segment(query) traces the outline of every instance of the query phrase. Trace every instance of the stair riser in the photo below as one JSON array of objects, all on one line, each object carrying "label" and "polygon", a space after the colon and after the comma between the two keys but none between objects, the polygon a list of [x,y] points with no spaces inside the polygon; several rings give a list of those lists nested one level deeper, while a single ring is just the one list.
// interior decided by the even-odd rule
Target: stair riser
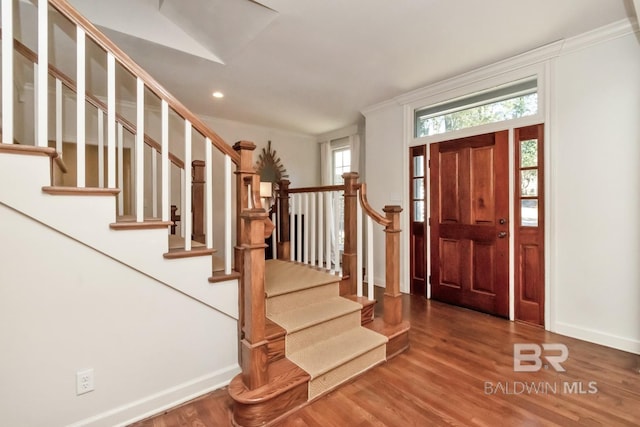
[{"label": "stair riser", "polygon": [[339,287],[338,283],[333,283],[325,285],[318,286],[301,290],[294,292],[273,297],[267,298],[266,305],[267,315],[282,312],[284,307],[298,306],[302,306],[327,298],[337,295]]},{"label": "stair riser", "polygon": [[314,399],[330,391],[339,385],[377,365],[385,361],[386,345],[381,345],[347,362],[316,378],[313,378],[309,383],[309,400]]},{"label": "stair riser", "polygon": [[345,330],[358,327],[361,320],[359,311],[355,311],[330,320],[325,321],[316,325],[291,333],[286,336],[286,353],[291,354],[303,348],[311,345],[317,342],[325,340],[334,336]]}]

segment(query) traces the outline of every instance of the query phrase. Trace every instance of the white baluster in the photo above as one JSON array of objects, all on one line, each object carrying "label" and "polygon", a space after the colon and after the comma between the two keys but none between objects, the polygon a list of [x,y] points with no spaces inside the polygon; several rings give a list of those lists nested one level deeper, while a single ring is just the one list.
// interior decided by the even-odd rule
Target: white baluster
[{"label": "white baluster", "polygon": [[98,188],[104,188],[104,113],[101,109],[97,109],[98,133]]},{"label": "white baluster", "polygon": [[375,300],[374,289],[374,282],[375,278],[374,271],[374,259],[373,226],[373,221],[371,217],[367,215],[367,272],[368,294],[368,300]]},{"label": "white baluster", "polygon": [[[109,52],[107,55],[107,168],[108,172],[107,183],[108,188],[116,188],[116,101],[115,68],[115,57]],[[122,194],[123,188],[119,186],[120,190],[120,194]]]},{"label": "white baluster", "polygon": [[120,122],[117,125],[117,185],[120,190],[118,194],[118,215],[123,217],[124,213],[124,173],[123,169],[124,165],[124,137],[123,126]]},{"label": "white baluster", "polygon": [[318,193],[310,193],[310,204],[309,208],[310,212],[310,216],[309,220],[310,224],[310,264],[315,267],[317,262],[316,253],[316,226],[317,228],[316,219],[316,200]]},{"label": "white baluster", "polygon": [[48,141],[48,66],[49,62],[48,55],[48,0],[38,0],[38,59],[40,66],[37,75],[37,91],[38,95],[37,104],[37,118],[36,122],[37,126],[37,132],[35,146],[48,147]]},{"label": "white baluster", "polygon": [[232,248],[232,181],[232,172],[231,159],[229,155],[225,155],[224,171],[225,181],[224,185],[225,189],[225,245],[225,274],[231,274]]},{"label": "white baluster", "polygon": [[325,219],[324,239],[325,257],[327,261],[327,269],[332,273],[334,272],[333,268],[333,264],[331,262],[331,230],[333,227],[332,205],[331,201],[332,195],[331,191],[327,191],[324,196],[325,201],[324,205],[325,213],[324,215]]},{"label": "white baluster", "polygon": [[294,237],[295,239],[295,227],[294,220],[296,212],[295,195],[291,194],[290,197],[290,219],[289,223],[290,229],[290,260],[293,261],[295,260],[295,251],[296,247]]},{"label": "white baluster", "polygon": [[303,217],[304,213],[303,208],[303,195],[299,194],[297,197],[298,204],[297,211],[298,212],[297,223],[297,255],[296,260],[299,262],[303,262],[303,240],[302,236],[303,228]]},{"label": "white baluster", "polygon": [[55,108],[56,138],[55,136],[56,144],[56,150],[59,156],[62,157],[63,153],[63,89],[61,80],[56,78],[55,85],[56,96],[55,101]]},{"label": "white baluster", "polygon": [[320,268],[324,268],[324,222],[325,218],[324,213],[324,204],[325,192],[318,192],[318,198],[317,202],[318,204],[317,209],[318,221],[317,219],[318,229],[318,265]]},{"label": "white baluster", "polygon": [[213,214],[213,178],[212,174],[213,165],[212,142],[209,138],[205,138],[205,196],[206,228],[205,232],[206,248],[213,249],[213,225],[214,221]]},{"label": "white baluster", "polygon": [[13,54],[14,50],[13,45],[14,36],[13,29],[13,1],[5,1],[1,1],[2,13],[2,143],[7,144],[13,144],[14,134],[14,107],[13,103],[14,99],[14,67]]},{"label": "white baluster", "polygon": [[157,219],[158,196],[157,198],[158,192],[158,170],[157,165],[158,159],[157,154],[158,154],[156,149],[152,148],[151,151],[151,163],[152,169],[151,173],[152,177],[152,217]]},{"label": "white baluster", "polygon": [[185,182],[182,190],[184,194],[185,203],[185,207],[182,218],[185,225],[185,233],[184,237],[185,241],[185,250],[190,252],[191,248],[192,220],[192,196],[191,192],[192,182],[192,173],[186,168],[191,168],[192,156],[192,124],[187,120],[185,120],[185,147],[184,151],[185,153],[184,168]]},{"label": "white baluster", "polygon": [[342,267],[340,261],[340,247],[339,242],[340,230],[340,206],[341,204],[340,195],[339,192],[335,198],[334,197],[333,214],[334,224],[332,240],[335,242],[334,255],[335,270],[340,276],[342,273]]},{"label": "white baluster", "polygon": [[76,27],[76,40],[77,48],[76,57],[77,61],[76,82],[77,87],[76,106],[76,118],[77,126],[76,130],[77,152],[77,187],[86,187],[86,156],[85,152],[86,136],[85,122],[86,118],[86,102],[85,98],[86,88],[86,80],[85,63],[86,59],[85,42],[85,31],[79,26]]},{"label": "white baluster", "polygon": [[167,101],[162,100],[161,105],[161,159],[162,201],[162,205],[161,209],[162,213],[162,221],[170,221],[170,177],[169,148],[169,122],[168,105]]},{"label": "white baluster", "polygon": [[186,213],[185,196],[184,191],[186,179],[185,175],[185,169],[181,167],[180,172],[180,210],[181,214],[180,227],[180,236],[184,238],[186,230],[185,227],[185,218]]},{"label": "white baluster", "polygon": [[33,94],[34,100],[33,98],[34,112],[34,125],[33,129],[34,133],[33,138],[34,136],[34,145],[37,146],[39,145],[39,128],[38,124],[39,104],[39,97],[38,93],[39,93],[38,87],[39,83],[38,76],[38,64],[34,62],[33,65],[33,71],[34,87]]},{"label": "white baluster", "polygon": [[137,79],[137,114],[135,142],[135,179],[136,197],[135,202],[136,218],[136,222],[144,222],[144,134],[145,130],[144,111],[144,82],[139,76]]},{"label": "white baluster", "polygon": [[[278,248],[277,250],[278,242],[278,233],[279,227],[275,226],[272,232],[272,259],[278,259],[277,255],[278,253]],[[274,224],[278,224],[278,215],[277,211],[273,213],[273,222]]]},{"label": "white baluster", "polygon": [[303,227],[304,233],[304,237],[303,241],[304,247],[303,261],[305,264],[309,264],[310,258],[310,223],[309,200],[309,193],[303,193],[303,207],[304,211],[303,215],[304,221]]},{"label": "white baluster", "polygon": [[363,294],[363,280],[362,276],[363,260],[363,243],[362,220],[362,206],[358,200],[356,203],[356,270],[355,275],[356,273],[357,296],[362,298]]}]

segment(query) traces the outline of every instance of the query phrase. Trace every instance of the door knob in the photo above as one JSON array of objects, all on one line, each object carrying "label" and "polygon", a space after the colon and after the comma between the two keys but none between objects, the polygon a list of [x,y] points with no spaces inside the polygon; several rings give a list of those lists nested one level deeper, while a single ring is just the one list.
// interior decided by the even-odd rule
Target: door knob
[{"label": "door knob", "polygon": [[502,231],[498,233],[498,238],[505,238],[507,236],[507,232],[503,231]]}]

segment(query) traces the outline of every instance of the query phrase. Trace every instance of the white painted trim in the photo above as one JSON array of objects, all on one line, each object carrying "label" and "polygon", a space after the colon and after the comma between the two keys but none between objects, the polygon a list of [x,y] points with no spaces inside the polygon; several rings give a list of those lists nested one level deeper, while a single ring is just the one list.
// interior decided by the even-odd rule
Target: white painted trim
[{"label": "white painted trim", "polygon": [[579,326],[558,321],[556,324],[556,330],[553,332],[563,335],[621,350],[636,354],[640,354],[640,341],[627,338]]},{"label": "white painted trim", "polygon": [[374,288],[375,277],[374,266],[374,255],[373,226],[373,221],[371,217],[367,215],[366,219],[367,221],[367,278],[368,290],[367,297],[370,301],[375,299]]},{"label": "white painted trim", "polygon": [[[363,261],[364,252],[363,251],[363,212],[362,207],[360,201],[356,199],[356,261],[356,276],[357,296],[362,298],[363,294],[363,279],[362,275]],[[355,274],[352,271],[351,274]]]},{"label": "white painted trim", "polygon": [[638,32],[637,22],[633,22],[627,19],[618,21],[568,39],[567,38],[562,47],[561,55],[569,54],[592,46],[601,43],[613,40],[627,35],[631,33]]},{"label": "white painted trim", "polygon": [[56,128],[55,132],[56,150],[58,154],[62,159],[63,155],[63,92],[63,88],[62,81],[56,78],[55,85],[55,124]]},{"label": "white painted trim", "polygon": [[122,124],[118,123],[117,124],[117,186],[120,190],[118,194],[118,215],[123,217],[124,213],[124,145],[124,129]]},{"label": "white painted trim", "polygon": [[109,425],[123,427],[162,412],[210,392],[221,388],[229,384],[232,378],[240,372],[239,366],[235,364],[191,380],[135,401],[126,404],[100,414],[79,421],[67,427],[85,427]]},{"label": "white painted trim", "polygon": [[317,142],[321,143],[324,142],[349,137],[355,135],[359,133],[359,128],[357,124],[355,124],[346,127],[325,133],[321,134],[317,136]]},{"label": "white painted trim", "polygon": [[152,197],[152,217],[157,219],[158,197],[158,153],[155,148],[151,148],[151,163]]},{"label": "white painted trim", "polygon": [[508,189],[509,193],[508,198],[509,224],[508,230],[509,236],[508,248],[509,258],[508,275],[509,281],[508,286],[509,320],[515,320],[515,236],[516,228],[514,219],[515,211],[515,199],[514,194],[515,186],[515,144],[514,127],[508,128]]},{"label": "white painted trim", "polygon": [[317,203],[318,225],[317,235],[318,245],[318,266],[321,268],[325,268],[324,261],[324,249],[325,239],[324,224],[326,219],[325,214],[324,205],[325,193],[320,191],[317,195]]}]

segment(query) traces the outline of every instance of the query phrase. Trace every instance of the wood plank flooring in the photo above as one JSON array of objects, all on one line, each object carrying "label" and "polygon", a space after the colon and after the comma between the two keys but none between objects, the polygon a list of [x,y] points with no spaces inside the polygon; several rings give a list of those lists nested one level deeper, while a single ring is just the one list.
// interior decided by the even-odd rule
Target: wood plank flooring
[{"label": "wood plank flooring", "polygon": [[[410,350],[319,399],[279,423],[276,427],[409,426],[439,426],[443,425],[474,426],[640,426],[640,356],[550,333],[536,327],[509,321],[413,296],[403,296],[405,316],[411,320]],[[230,426],[230,400],[224,388],[159,416],[134,424],[135,427],[214,426]],[[513,372],[513,343],[560,343],[568,346],[569,358],[562,365],[567,372],[556,372],[551,365],[536,372]]]}]

